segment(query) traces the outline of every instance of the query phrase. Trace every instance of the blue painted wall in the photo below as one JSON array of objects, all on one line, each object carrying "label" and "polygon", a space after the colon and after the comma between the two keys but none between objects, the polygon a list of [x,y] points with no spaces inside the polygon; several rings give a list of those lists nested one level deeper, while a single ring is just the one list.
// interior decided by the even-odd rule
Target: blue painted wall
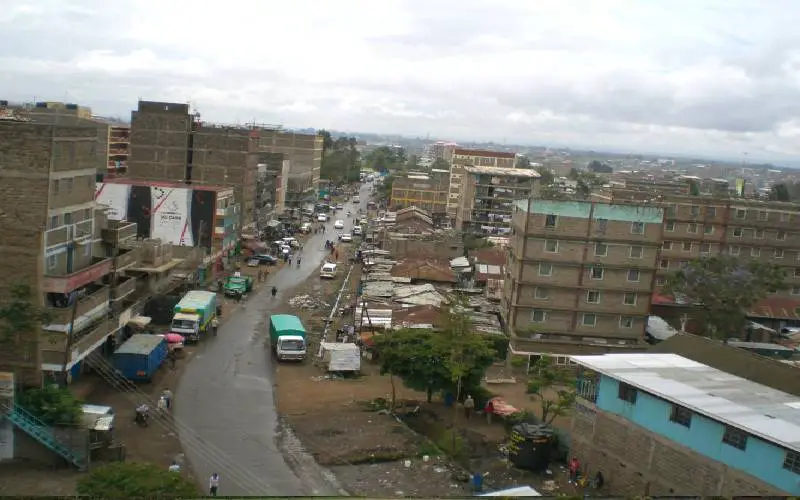
[{"label": "blue painted wall", "polygon": [[619,398],[619,381],[607,376],[601,376],[600,380],[596,405],[601,410],[618,415],[651,431],[689,448],[705,456],[747,473],[779,489],[794,494],[800,494],[800,476],[782,467],[786,453],[783,448],[766,442],[749,435],[745,451],[722,442],[725,425],[693,412],[690,428],[670,421],[672,404],[640,390],[635,405]]}]

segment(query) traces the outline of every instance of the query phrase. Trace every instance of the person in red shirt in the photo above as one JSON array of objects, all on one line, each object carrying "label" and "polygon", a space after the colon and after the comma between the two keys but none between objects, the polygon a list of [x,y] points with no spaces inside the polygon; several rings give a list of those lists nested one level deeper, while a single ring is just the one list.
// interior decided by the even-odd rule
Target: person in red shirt
[{"label": "person in red shirt", "polygon": [[576,484],[577,482],[579,472],[580,468],[580,464],[577,457],[572,457],[568,464],[569,474],[569,484]]}]

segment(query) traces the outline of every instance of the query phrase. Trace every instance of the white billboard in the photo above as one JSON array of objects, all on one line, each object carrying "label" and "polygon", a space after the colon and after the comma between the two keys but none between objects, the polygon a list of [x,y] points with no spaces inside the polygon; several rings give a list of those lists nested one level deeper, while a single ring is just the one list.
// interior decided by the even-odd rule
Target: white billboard
[{"label": "white billboard", "polygon": [[130,198],[131,185],[126,184],[104,183],[97,182],[96,187],[95,200],[97,204],[108,207],[107,215],[109,220],[117,221],[126,219],[128,212],[128,206]]},{"label": "white billboard", "polygon": [[191,225],[191,210],[192,190],[184,188],[167,188],[152,186],[151,191],[151,220],[150,238],[182,246],[195,246]]}]

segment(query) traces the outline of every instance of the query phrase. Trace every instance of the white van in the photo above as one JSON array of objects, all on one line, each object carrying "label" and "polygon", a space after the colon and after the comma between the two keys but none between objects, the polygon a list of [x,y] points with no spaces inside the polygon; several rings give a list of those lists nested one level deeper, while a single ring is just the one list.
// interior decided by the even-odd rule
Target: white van
[{"label": "white van", "polygon": [[360,236],[363,234],[362,227],[360,226],[354,226],[352,230],[352,235],[355,236]]},{"label": "white van", "polygon": [[336,275],[337,269],[337,265],[334,263],[330,263],[326,262],[320,270],[320,278],[333,279]]}]

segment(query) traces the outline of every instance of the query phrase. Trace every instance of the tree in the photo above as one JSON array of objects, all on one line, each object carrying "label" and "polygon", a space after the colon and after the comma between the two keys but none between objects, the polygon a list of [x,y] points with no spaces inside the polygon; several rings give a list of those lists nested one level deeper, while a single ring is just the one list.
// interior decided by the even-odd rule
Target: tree
[{"label": "tree", "polygon": [[48,425],[55,425],[62,424],[66,425],[78,423],[82,416],[82,402],[76,399],[69,389],[53,384],[49,384],[42,388],[28,389],[21,393],[17,402],[21,406]]},{"label": "tree", "polygon": [[77,495],[95,498],[191,498],[199,496],[197,488],[195,484],[178,473],[172,472],[163,467],[147,463],[123,462],[114,462],[91,469],[89,473],[80,477],[77,484]]},{"label": "tree", "polygon": [[781,183],[775,185],[771,187],[769,198],[774,201],[788,202],[792,199],[788,188],[785,183]]},{"label": "tree", "polygon": [[337,182],[350,182],[358,180],[360,169],[360,154],[356,148],[357,140],[353,137],[340,137],[334,140],[327,131],[322,130],[318,133],[323,139],[323,155],[320,173],[321,178]]},{"label": "tree", "polygon": [[545,167],[540,167],[535,170],[540,174],[540,179],[541,185],[546,186],[553,184],[555,177],[552,171]]},{"label": "tree", "polygon": [[692,261],[684,268],[668,276],[666,286],[677,302],[697,305],[704,313],[706,326],[711,337],[720,336],[724,339],[738,335],[746,324],[746,317],[752,306],[769,294],[785,288],[785,271],[778,266],[754,260],[744,260],[728,255],[722,255]]},{"label": "tree", "polygon": [[541,356],[531,367],[530,377],[526,392],[539,401],[541,408],[540,421],[544,424],[550,425],[556,418],[567,415],[575,402],[575,381],[568,371],[557,367],[550,357]]},{"label": "tree", "polygon": [[380,146],[369,153],[365,155],[363,163],[365,167],[379,172],[383,172],[404,169],[408,160],[406,152],[403,148],[391,146]]},{"label": "tree", "polygon": [[596,173],[613,173],[613,168],[609,165],[605,163],[601,162],[597,160],[592,160],[588,165],[588,171]]},{"label": "tree", "polygon": [[433,162],[431,166],[432,169],[446,170],[450,170],[450,165],[447,161],[442,158],[436,158]]},{"label": "tree", "polygon": [[25,337],[29,337],[32,342],[36,342],[36,333],[40,326],[46,324],[50,321],[50,315],[46,310],[34,304],[32,291],[29,285],[22,283],[17,283],[10,288],[10,298],[0,309],[0,321],[2,325],[0,332],[0,343],[11,342],[18,344],[23,341]]}]

